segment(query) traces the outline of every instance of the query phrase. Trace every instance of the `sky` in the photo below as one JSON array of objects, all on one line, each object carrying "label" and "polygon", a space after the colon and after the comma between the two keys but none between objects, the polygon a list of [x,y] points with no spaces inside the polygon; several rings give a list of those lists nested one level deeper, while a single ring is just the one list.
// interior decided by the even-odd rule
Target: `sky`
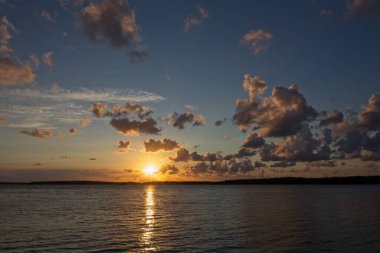
[{"label": "sky", "polygon": [[351,0],[257,1],[185,0],[181,1],[113,0],[0,0],[0,181],[19,182],[60,180],[155,181],[225,180],[243,178],[352,176],[380,175],[380,0]]}]

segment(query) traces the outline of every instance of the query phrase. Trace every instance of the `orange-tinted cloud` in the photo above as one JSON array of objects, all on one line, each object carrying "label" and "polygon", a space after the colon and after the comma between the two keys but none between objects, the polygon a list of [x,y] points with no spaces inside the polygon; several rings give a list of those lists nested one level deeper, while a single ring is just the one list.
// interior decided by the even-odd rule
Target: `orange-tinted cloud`
[{"label": "orange-tinted cloud", "polygon": [[19,133],[27,135],[32,137],[43,138],[50,138],[54,135],[53,134],[50,130],[44,129],[36,129],[32,130],[23,130],[19,132]]},{"label": "orange-tinted cloud", "polygon": [[269,48],[271,40],[274,38],[273,34],[269,32],[265,31],[261,29],[256,29],[258,30],[252,30],[248,32],[241,38],[241,42],[244,44],[248,45],[252,49],[254,54],[256,55],[264,52]]},{"label": "orange-tinted cloud", "polygon": [[54,52],[49,51],[43,54],[43,60],[46,65],[51,68],[54,66],[53,59]]}]

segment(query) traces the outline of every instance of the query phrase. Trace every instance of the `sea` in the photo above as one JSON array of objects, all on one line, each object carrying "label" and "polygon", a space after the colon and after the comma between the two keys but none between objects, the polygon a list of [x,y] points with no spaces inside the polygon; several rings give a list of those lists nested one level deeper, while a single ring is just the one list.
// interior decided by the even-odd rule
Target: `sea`
[{"label": "sea", "polygon": [[380,252],[380,185],[224,185],[146,184],[42,185],[0,185],[0,252]]}]

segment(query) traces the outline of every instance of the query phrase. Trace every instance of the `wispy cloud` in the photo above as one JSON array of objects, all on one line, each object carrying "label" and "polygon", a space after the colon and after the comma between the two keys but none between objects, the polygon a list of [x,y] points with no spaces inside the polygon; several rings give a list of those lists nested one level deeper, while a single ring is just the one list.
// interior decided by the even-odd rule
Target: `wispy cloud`
[{"label": "wispy cloud", "polygon": [[241,38],[241,42],[251,47],[252,50],[255,55],[259,54],[264,52],[269,48],[271,40],[274,38],[273,34],[267,31],[261,30],[263,29],[259,29],[257,30],[252,30],[248,32]]},{"label": "wispy cloud", "polygon": [[184,28],[185,32],[188,32],[192,27],[196,26],[200,26],[203,22],[203,21],[209,17],[208,13],[202,6],[198,5],[197,6],[197,14],[194,16],[192,15],[186,18],[185,21]]},{"label": "wispy cloud", "polygon": [[55,87],[54,89],[29,88],[25,89],[0,88],[0,118],[6,118],[9,123],[5,126],[12,127],[17,127],[40,128],[45,127],[53,128],[58,124],[78,124],[83,118],[91,115],[89,108],[93,101],[101,101],[111,103],[140,102],[152,102],[164,100],[164,98],[156,94],[141,90],[121,89],[91,89],[87,88],[69,89],[64,89]]}]

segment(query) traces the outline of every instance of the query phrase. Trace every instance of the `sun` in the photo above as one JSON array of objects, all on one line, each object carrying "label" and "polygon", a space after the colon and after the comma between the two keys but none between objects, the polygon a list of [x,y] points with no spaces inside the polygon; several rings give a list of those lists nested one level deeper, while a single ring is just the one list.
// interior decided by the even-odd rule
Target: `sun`
[{"label": "sun", "polygon": [[143,173],[147,175],[152,175],[159,170],[158,169],[155,165],[154,165],[148,165],[143,169]]}]

